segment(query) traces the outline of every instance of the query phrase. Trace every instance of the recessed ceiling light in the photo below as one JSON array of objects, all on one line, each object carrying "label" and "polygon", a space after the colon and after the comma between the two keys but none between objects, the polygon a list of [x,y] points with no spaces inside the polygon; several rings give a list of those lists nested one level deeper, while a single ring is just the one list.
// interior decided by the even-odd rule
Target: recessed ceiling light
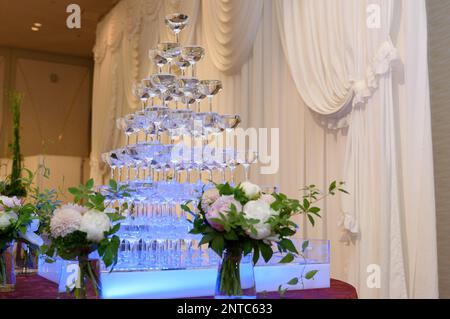
[{"label": "recessed ceiling light", "polygon": [[36,22],[35,21],[34,26],[39,28],[42,27],[42,24],[38,22]]},{"label": "recessed ceiling light", "polygon": [[40,30],[39,29],[38,27],[31,27],[31,30],[36,32]]}]

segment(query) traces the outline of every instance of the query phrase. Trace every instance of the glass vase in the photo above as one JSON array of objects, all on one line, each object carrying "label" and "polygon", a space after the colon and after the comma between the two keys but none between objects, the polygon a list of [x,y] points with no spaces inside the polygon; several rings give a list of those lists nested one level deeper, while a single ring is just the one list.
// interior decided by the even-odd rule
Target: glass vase
[{"label": "glass vase", "polygon": [[15,265],[16,271],[16,275],[32,275],[37,273],[38,271],[39,247],[19,242],[15,244],[14,255]]},{"label": "glass vase", "polygon": [[58,290],[58,299],[99,299],[102,297],[101,272],[101,260],[82,257],[75,261],[67,261],[63,262],[61,272]]},{"label": "glass vase", "polygon": [[222,258],[219,264],[216,285],[216,290],[215,299],[256,299],[256,290],[254,274],[254,268],[251,255],[243,256],[242,249],[234,247],[232,248],[227,248],[224,250]]},{"label": "glass vase", "polygon": [[0,248],[0,292],[11,292],[15,290],[16,279],[15,276],[14,254],[13,249],[14,251],[14,243],[13,242],[5,244],[7,245],[3,248]]}]

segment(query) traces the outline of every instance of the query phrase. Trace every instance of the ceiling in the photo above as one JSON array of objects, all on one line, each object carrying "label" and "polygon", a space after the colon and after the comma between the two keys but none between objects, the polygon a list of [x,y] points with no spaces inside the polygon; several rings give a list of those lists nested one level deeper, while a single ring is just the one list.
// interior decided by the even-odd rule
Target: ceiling
[{"label": "ceiling", "polygon": [[[92,56],[92,51],[95,41],[95,32],[97,24],[105,14],[109,12],[119,0],[0,0],[0,46],[34,50],[68,55],[88,57]],[[66,13],[67,6],[73,3],[79,4],[81,11],[81,29],[69,29],[66,25],[66,20],[70,13]],[[30,29],[34,23],[42,23],[39,31],[35,32]]]}]

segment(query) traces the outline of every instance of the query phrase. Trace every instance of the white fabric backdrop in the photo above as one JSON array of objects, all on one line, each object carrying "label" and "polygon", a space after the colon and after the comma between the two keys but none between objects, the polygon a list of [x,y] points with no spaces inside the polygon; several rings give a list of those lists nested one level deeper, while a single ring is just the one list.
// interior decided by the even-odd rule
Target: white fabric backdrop
[{"label": "white fabric backdrop", "polygon": [[[105,170],[98,160],[102,152],[119,145],[121,137],[115,129],[114,119],[137,107],[131,93],[132,82],[148,74],[152,70],[146,52],[160,40],[167,40],[169,35],[164,26],[163,18],[166,13],[177,11],[186,12],[191,18],[191,25],[182,36],[182,41],[204,45],[208,56],[199,64],[198,71],[200,78],[217,78],[224,82],[224,90],[214,102],[220,113],[241,113],[244,127],[280,127],[280,168],[278,174],[261,176],[255,168],[251,172],[251,180],[263,184],[276,184],[289,195],[296,196],[301,185],[313,183],[323,187],[330,179],[348,179],[351,196],[332,198],[323,203],[323,219],[314,229],[304,223],[301,236],[330,239],[332,244],[332,276],[355,284],[361,297],[437,297],[437,280],[434,203],[429,107],[426,71],[426,25],[424,1],[369,1],[381,4],[382,29],[364,32],[365,1],[292,1],[253,0],[239,1],[212,0],[197,1],[122,0],[98,26],[94,86],[91,174],[98,183],[104,182]],[[366,89],[371,84],[366,72],[383,43],[389,40],[389,31],[392,36],[393,46],[386,45],[388,54],[395,45],[402,63],[380,72],[378,88]],[[359,223],[359,232],[344,238],[339,223],[342,219],[341,207]],[[381,265],[381,288],[369,288],[366,283],[367,267],[372,264]],[[364,48],[364,52],[357,51],[341,52],[342,44],[330,35],[353,40],[345,48]],[[332,22],[353,31],[344,38],[342,29],[333,29]],[[302,42],[310,30],[318,43]],[[358,97],[353,104],[345,103],[354,92]],[[295,58],[301,53],[306,62],[297,65]],[[222,34],[206,32],[214,27],[221,30]],[[243,19],[250,7],[255,9],[250,17]],[[331,116],[317,116],[310,108]],[[331,33],[317,31],[324,27],[335,31]],[[341,11],[342,19],[330,19]],[[317,19],[299,19],[306,14]],[[217,14],[209,14],[213,8],[220,9]],[[239,29],[235,24],[249,23]],[[321,61],[315,61],[313,57],[321,55]],[[233,16],[226,16],[227,7]],[[390,28],[389,21],[397,22]],[[331,23],[323,26],[319,21]],[[348,118],[351,126],[345,127]],[[318,78],[316,71],[324,75]]]}]

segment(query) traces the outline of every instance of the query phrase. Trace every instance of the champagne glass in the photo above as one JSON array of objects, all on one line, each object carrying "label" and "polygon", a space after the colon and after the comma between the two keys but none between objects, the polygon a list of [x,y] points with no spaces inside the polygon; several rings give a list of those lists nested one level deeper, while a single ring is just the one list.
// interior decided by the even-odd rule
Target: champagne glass
[{"label": "champagne glass", "polygon": [[221,131],[226,131],[227,133],[231,131],[238,126],[241,122],[241,117],[238,115],[227,114],[223,115],[217,115],[217,119],[216,120]]},{"label": "champagne glass", "polygon": [[167,91],[174,87],[175,87],[176,81],[176,76],[171,74],[166,74],[162,73],[160,74],[155,74],[150,77],[151,81],[156,89],[160,92],[161,100],[163,102],[163,106],[165,106],[165,100],[164,96]]},{"label": "champagne glass", "polygon": [[[193,77],[180,77],[177,82],[179,90],[183,93],[186,98],[187,102],[193,100],[192,103],[195,103],[195,93],[200,82],[197,78]],[[189,104],[188,103],[187,108],[189,108]]]},{"label": "champagne glass", "polygon": [[175,63],[181,71],[181,75],[184,77],[186,72],[185,70],[190,66],[190,62],[184,59],[180,56],[175,60]]},{"label": "champagne glass", "polygon": [[251,164],[253,164],[257,162],[257,152],[255,151],[250,150],[246,151],[238,151],[237,154],[237,163],[243,166],[245,175],[245,181],[248,181],[249,169]]},{"label": "champagne glass", "polygon": [[149,96],[146,89],[142,84],[143,83],[134,83],[133,86],[132,90],[134,95],[139,99],[141,105],[142,111],[145,107],[146,103],[149,98]]},{"label": "champagne glass", "polygon": [[179,13],[171,13],[173,14],[168,14],[165,18],[165,23],[168,28],[175,34],[176,38],[176,42],[179,43],[179,33],[187,26],[189,22],[189,18],[187,15]]},{"label": "champagne glass", "polygon": [[160,43],[156,46],[161,55],[168,61],[169,65],[169,73],[171,73],[171,64],[173,60],[181,54],[181,48],[179,44],[178,43],[164,42],[165,43]]},{"label": "champagne glass", "polygon": [[142,86],[145,88],[148,95],[151,100],[151,106],[154,106],[154,98],[161,94],[160,93],[159,90],[155,87],[151,79],[152,78],[146,78],[142,80]]},{"label": "champagne glass", "polygon": [[192,68],[192,77],[195,77],[196,75],[195,65],[204,57],[205,53],[205,49],[199,46],[184,46],[181,50],[181,56],[184,60],[188,61],[190,65]]},{"label": "champagne glass", "polygon": [[162,55],[159,50],[155,49],[151,49],[150,51],[149,49],[149,57],[158,68],[160,74],[161,73],[164,66],[168,63],[168,60],[163,56]]},{"label": "champagne glass", "polygon": [[201,110],[200,104],[202,100],[206,98],[206,94],[205,96],[199,89],[199,86],[197,86],[197,90],[195,91],[194,98],[196,102],[197,106],[197,112],[200,112]]},{"label": "champagne glass", "polygon": [[213,109],[212,104],[212,98],[219,93],[222,89],[223,88],[222,83],[220,80],[202,80],[199,86],[200,92],[207,96],[209,101],[209,106],[210,112],[211,114]]}]

